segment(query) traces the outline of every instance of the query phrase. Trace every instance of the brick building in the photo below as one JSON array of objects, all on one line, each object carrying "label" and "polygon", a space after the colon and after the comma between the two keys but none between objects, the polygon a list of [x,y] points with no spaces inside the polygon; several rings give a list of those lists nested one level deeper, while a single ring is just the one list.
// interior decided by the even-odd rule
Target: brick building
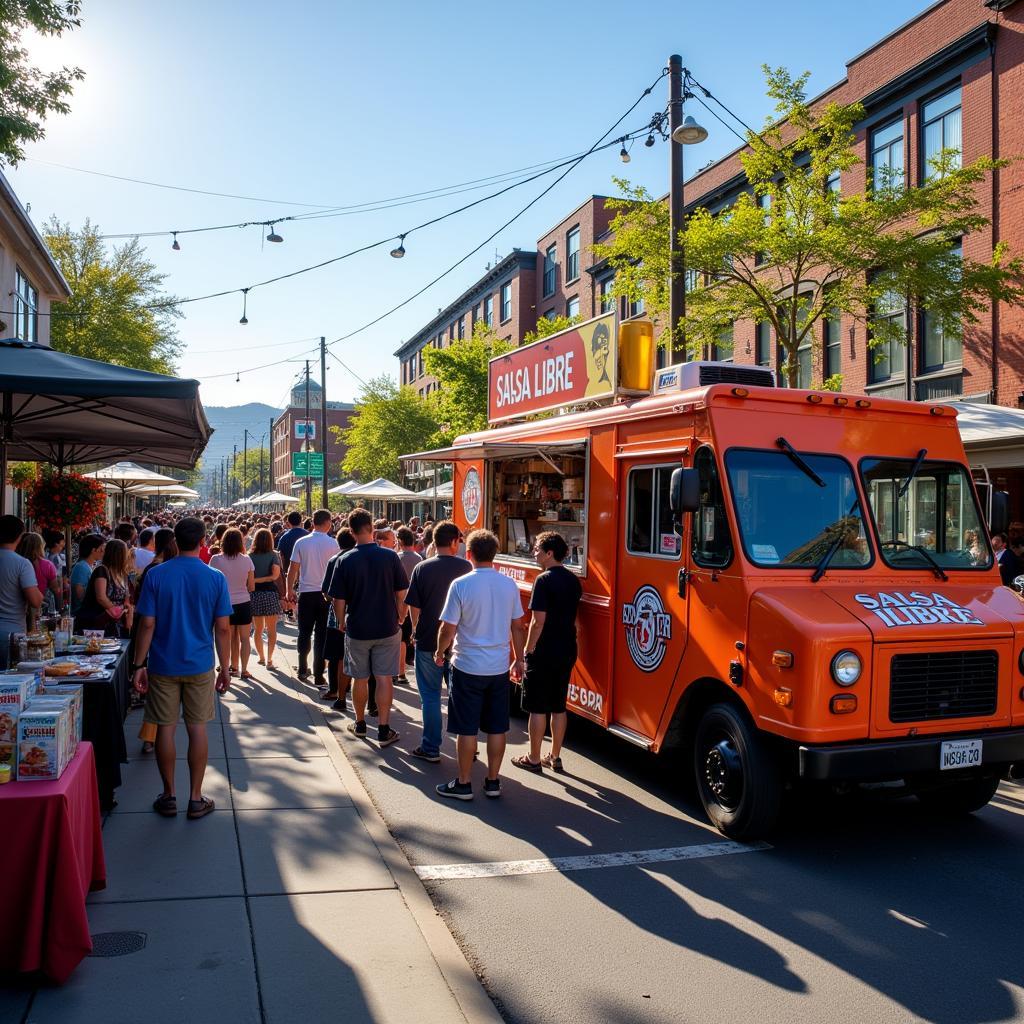
[{"label": "brick building", "polygon": [[[866,114],[856,129],[858,163],[836,183],[841,192],[863,193],[867,170],[884,166],[901,169],[910,187],[922,181],[929,156],[944,147],[960,149],[965,164],[983,156],[1016,157],[1024,152],[1024,3],[1015,0],[940,0],[848,62],[844,79],[817,97],[813,105],[862,103]],[[803,354],[799,386],[816,386],[832,374],[842,374],[843,390],[923,401],[958,401],[983,406],[1024,407],[1024,309],[998,304],[987,309],[980,322],[956,337],[944,337],[922,309],[895,308],[885,311],[906,326],[907,345],[884,352],[869,349],[867,328],[850,317],[821,322],[816,338]],[[964,255],[985,261],[998,241],[1006,242],[1014,255],[1024,254],[1024,164],[1015,162],[991,175],[977,189],[979,209],[991,222],[990,227],[961,239]],[[968,446],[975,467],[999,469],[997,485],[1012,490],[1018,518],[1024,511],[1024,414],[1018,427],[1019,441],[1007,446],[1006,427],[1018,413],[998,413],[1003,431],[998,448],[987,444],[983,429]],[[686,211],[702,206],[714,212],[726,208],[747,188],[737,150],[685,182]],[[736,362],[778,365],[781,354],[766,324],[735,323],[731,356]]]},{"label": "brick building", "polygon": [[[273,423],[271,454],[273,478],[271,488],[286,494],[292,493],[293,484],[303,479],[292,475],[292,453],[303,451],[307,437],[314,452],[326,451],[326,465],[330,484],[341,482],[341,467],[346,451],[344,446],[336,442],[330,427],[346,428],[355,408],[354,404],[327,400],[328,437],[324,448],[321,436],[321,410],[323,406],[323,391],[320,384],[314,381],[309,382],[309,420],[306,416],[306,384],[304,380],[292,389],[288,406]],[[319,486],[320,480],[314,478],[314,486]]]}]

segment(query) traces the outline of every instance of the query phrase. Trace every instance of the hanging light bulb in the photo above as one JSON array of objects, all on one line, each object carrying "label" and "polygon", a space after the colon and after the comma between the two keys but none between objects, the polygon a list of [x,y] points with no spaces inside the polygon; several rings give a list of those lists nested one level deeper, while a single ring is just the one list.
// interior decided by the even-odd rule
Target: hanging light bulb
[{"label": "hanging light bulb", "polygon": [[681,123],[672,133],[672,140],[678,144],[687,145],[703,142],[708,136],[707,129],[700,125],[692,115],[686,114]]},{"label": "hanging light bulb", "polygon": [[240,383],[240,372],[236,372],[236,383]]},{"label": "hanging light bulb", "polygon": [[275,225],[274,223],[269,223],[270,231],[266,236],[266,240],[275,243],[283,242],[283,237],[276,232]]},{"label": "hanging light bulb", "polygon": [[177,239],[177,232],[172,232],[173,238],[172,246],[172,250],[176,251],[180,251],[181,247]]},{"label": "hanging light bulb", "polygon": [[390,254],[393,258],[400,259],[404,257],[406,252],[404,245],[405,234],[401,234],[399,237],[399,243],[397,247],[393,248],[390,252]]},{"label": "hanging light bulb", "polygon": [[625,136],[622,140],[622,146],[619,155],[620,159],[624,164],[628,164],[631,159],[630,155],[625,146],[626,139]]},{"label": "hanging light bulb", "polygon": [[644,144],[647,148],[653,147],[655,143],[655,139],[653,134],[649,134]]},{"label": "hanging light bulb", "polygon": [[248,324],[247,313],[247,295],[249,288],[247,287],[242,289],[243,297],[243,314],[239,321],[240,324],[244,325]]}]

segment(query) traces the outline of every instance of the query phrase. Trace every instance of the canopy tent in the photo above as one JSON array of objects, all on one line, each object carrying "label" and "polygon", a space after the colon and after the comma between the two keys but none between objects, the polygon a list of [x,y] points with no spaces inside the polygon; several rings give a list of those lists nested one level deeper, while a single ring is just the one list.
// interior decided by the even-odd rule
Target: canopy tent
[{"label": "canopy tent", "polygon": [[200,401],[198,381],[117,366],[64,353],[36,344],[7,338],[0,341],[0,473],[5,480],[9,459],[47,462],[61,469],[77,464],[130,457],[159,464],[189,468],[194,465],[212,433]]},{"label": "canopy tent", "polygon": [[418,496],[415,492],[407,489],[384,478],[378,478],[368,483],[358,485],[343,492],[347,497],[371,500],[393,501],[397,502],[417,500]]},{"label": "canopy tent", "polygon": [[993,469],[1000,468],[1024,468],[1024,410],[988,404],[963,401],[945,403],[957,410],[957,425],[971,465]]},{"label": "canopy tent", "polygon": [[426,488],[417,492],[417,498],[427,501],[443,498],[451,498],[454,494],[454,485],[453,481],[447,481],[431,487]]},{"label": "canopy tent", "polygon": [[298,499],[294,496],[290,496],[277,492],[273,491],[260,495],[257,499],[258,504],[274,505],[289,504],[295,504]]},{"label": "canopy tent", "polygon": [[362,485],[357,481],[351,480],[338,485],[328,490],[328,495],[347,495],[351,490],[359,488]]}]

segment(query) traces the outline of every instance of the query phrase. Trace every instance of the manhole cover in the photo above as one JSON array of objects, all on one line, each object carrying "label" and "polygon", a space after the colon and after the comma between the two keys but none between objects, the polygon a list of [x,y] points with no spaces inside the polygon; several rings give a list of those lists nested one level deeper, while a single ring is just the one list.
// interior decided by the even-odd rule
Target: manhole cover
[{"label": "manhole cover", "polygon": [[94,957],[116,957],[131,954],[141,950],[146,946],[147,937],[145,933],[134,931],[116,931],[114,932],[100,933],[92,935],[93,948],[90,955]]}]

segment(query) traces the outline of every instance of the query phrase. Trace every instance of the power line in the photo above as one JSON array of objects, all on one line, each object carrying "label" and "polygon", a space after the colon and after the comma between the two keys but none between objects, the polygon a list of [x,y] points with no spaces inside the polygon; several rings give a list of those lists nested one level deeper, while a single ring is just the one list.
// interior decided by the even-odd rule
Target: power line
[{"label": "power line", "polygon": [[344,362],[328,347],[326,352],[334,359],[363,386],[367,386],[367,382],[362,378]]}]

